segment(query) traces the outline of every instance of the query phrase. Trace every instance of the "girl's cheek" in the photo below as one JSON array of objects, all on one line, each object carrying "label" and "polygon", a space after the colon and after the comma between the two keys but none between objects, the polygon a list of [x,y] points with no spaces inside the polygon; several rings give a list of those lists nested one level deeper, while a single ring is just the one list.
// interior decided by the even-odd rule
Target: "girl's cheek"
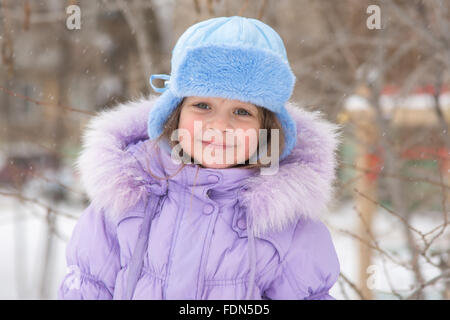
[{"label": "girl's cheek", "polygon": [[249,134],[245,135],[244,139],[246,148],[249,149],[254,149],[258,143],[258,131],[259,130],[255,129]]},{"label": "girl's cheek", "polygon": [[191,129],[185,128],[185,130],[183,130],[182,134],[179,135],[179,142],[184,144],[186,145],[190,145],[193,141],[193,133]]},{"label": "girl's cheek", "polygon": [[180,120],[179,128],[182,128],[184,133],[179,135],[180,141],[180,142],[184,142],[187,143],[191,141],[193,141],[194,127],[194,120],[196,119],[192,119],[189,115],[185,115],[181,121]]}]

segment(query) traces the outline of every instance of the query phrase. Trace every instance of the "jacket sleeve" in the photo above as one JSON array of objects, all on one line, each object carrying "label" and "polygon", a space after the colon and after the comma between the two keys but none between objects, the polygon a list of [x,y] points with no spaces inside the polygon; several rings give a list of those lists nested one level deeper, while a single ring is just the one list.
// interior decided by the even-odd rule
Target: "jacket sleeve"
[{"label": "jacket sleeve", "polygon": [[340,269],[339,261],[333,244],[331,236],[326,226],[320,221],[302,220],[296,226],[291,244],[281,261],[276,272],[273,280],[263,294],[268,298],[275,300],[336,300],[329,293],[329,291],[339,277]]},{"label": "jacket sleeve", "polygon": [[96,210],[91,203],[82,214],[73,231],[66,249],[66,259],[68,271],[59,287],[58,295],[58,299],[65,299],[76,300],[80,299],[93,300],[99,300],[112,299],[114,290],[115,279],[120,266],[118,243],[111,226],[112,224],[108,223],[103,210]]}]

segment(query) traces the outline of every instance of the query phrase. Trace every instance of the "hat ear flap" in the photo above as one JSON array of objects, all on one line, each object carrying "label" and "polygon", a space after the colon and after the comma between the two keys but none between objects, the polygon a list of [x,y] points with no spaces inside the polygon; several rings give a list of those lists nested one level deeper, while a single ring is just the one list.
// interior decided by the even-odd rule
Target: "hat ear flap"
[{"label": "hat ear flap", "polygon": [[149,138],[153,140],[157,139],[162,133],[166,122],[171,114],[176,108],[183,100],[183,97],[179,97],[174,95],[172,91],[168,89],[156,100],[152,108],[149,113],[147,129]]},{"label": "hat ear flap", "polygon": [[284,108],[283,108],[276,114],[279,120],[284,131],[285,137],[285,144],[283,152],[280,156],[280,162],[284,159],[291,153],[295,146],[297,141],[297,127],[296,123],[292,117],[290,116],[288,111]]}]

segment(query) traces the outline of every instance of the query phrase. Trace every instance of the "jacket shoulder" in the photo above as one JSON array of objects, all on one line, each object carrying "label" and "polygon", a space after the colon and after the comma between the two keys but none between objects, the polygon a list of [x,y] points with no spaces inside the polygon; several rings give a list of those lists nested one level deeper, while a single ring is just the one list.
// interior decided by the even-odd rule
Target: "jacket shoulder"
[{"label": "jacket shoulder", "polygon": [[293,239],[295,233],[296,227],[298,223],[292,223],[281,231],[268,231],[258,236],[258,238],[265,240],[271,243],[277,252],[279,256],[280,261],[283,261],[288,251]]},{"label": "jacket shoulder", "polygon": [[274,231],[265,233],[258,237],[271,242],[277,251],[280,257],[280,261],[283,261],[288,253],[293,250],[313,250],[315,246],[319,246],[324,243],[327,244],[332,244],[331,234],[325,224],[318,218],[315,219],[306,217],[300,217],[297,221],[291,224],[281,231]]},{"label": "jacket shoulder", "polygon": [[340,272],[340,268],[339,261],[332,240],[329,230],[322,221],[310,219],[299,220],[295,226],[290,243],[286,241],[282,249],[284,254],[275,273],[273,274],[273,278],[265,288],[265,295],[271,299],[335,299],[329,293],[329,291],[338,279]]}]

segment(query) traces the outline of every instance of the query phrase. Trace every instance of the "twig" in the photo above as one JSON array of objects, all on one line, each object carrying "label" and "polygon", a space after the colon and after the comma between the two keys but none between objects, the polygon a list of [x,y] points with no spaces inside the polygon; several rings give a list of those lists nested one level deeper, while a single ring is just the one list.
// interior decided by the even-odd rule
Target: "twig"
[{"label": "twig", "polygon": [[365,298],[362,292],[357,288],[355,284],[348,279],[342,272],[340,272],[340,276],[357,294],[360,298],[361,300],[365,300]]},{"label": "twig", "polygon": [[48,210],[50,210],[58,214],[58,215],[77,220],[78,218],[76,216],[58,211],[55,210],[49,206],[40,202],[38,200],[26,197],[19,193],[8,193],[0,191],[0,195],[17,198],[17,199],[25,201],[36,204]]},{"label": "twig", "polygon": [[71,107],[65,106],[58,104],[54,104],[46,102],[39,101],[20,94],[12,91],[1,86],[0,85],[0,90],[1,90],[9,95],[13,97],[18,97],[25,100],[41,106],[46,106],[65,109],[74,112],[84,114],[91,116],[95,115],[95,113],[83,110],[77,109]]},{"label": "twig", "polygon": [[411,295],[406,298],[407,300],[416,299],[416,296],[426,287],[432,285],[441,279],[443,279],[450,278],[450,269],[447,269],[447,270],[443,272],[439,275],[421,284]]}]

